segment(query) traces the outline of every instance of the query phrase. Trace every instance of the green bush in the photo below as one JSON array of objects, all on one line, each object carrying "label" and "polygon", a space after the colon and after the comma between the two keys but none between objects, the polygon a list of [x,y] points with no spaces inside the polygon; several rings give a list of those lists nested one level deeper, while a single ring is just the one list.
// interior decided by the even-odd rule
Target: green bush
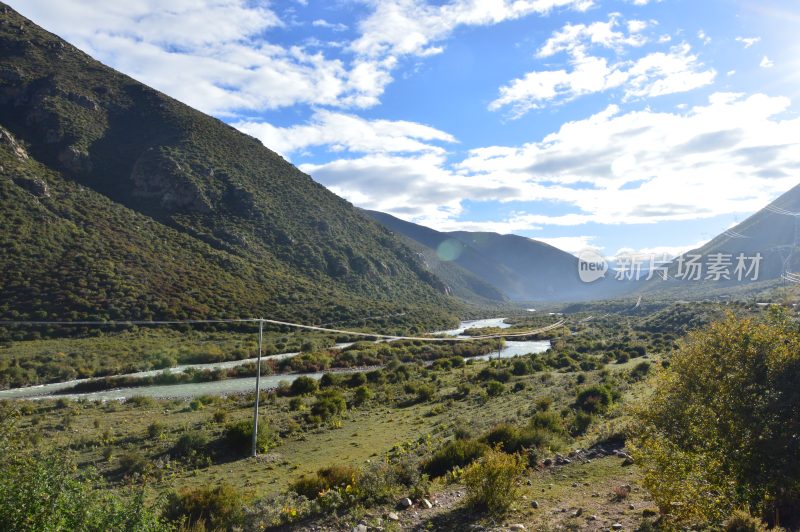
[{"label": "green bush", "polygon": [[517,498],[519,490],[517,481],[525,467],[525,461],[518,455],[507,454],[494,449],[489,449],[482,458],[469,466],[462,475],[462,480],[466,488],[469,505],[473,508],[498,515],[505,513]]},{"label": "green bush", "polygon": [[204,433],[199,431],[191,431],[181,435],[173,446],[172,452],[173,456],[180,458],[185,458],[204,455],[207,451],[209,444],[208,436]]},{"label": "green bush", "polygon": [[448,442],[441,448],[424,464],[423,469],[430,477],[438,477],[443,475],[455,467],[464,467],[484,455],[488,448],[486,445],[478,441],[470,439],[461,439]]},{"label": "green bush", "polygon": [[351,486],[357,485],[360,474],[358,470],[348,465],[337,465],[319,469],[315,475],[305,475],[293,482],[290,486],[290,490],[311,499],[315,499],[325,491],[333,488]]},{"label": "green bush", "polygon": [[[236,454],[242,454],[250,452],[252,448],[253,426],[252,420],[243,420],[238,422],[227,425],[224,435],[224,440],[227,446]],[[256,447],[258,452],[267,452],[272,442],[272,436],[268,424],[265,419],[259,419],[258,430],[256,441]]]},{"label": "green bush", "polygon": [[148,426],[147,431],[148,437],[152,439],[159,438],[166,430],[166,425],[158,422],[153,422]]},{"label": "green bush", "polygon": [[306,376],[299,376],[291,384],[289,388],[289,395],[296,396],[313,394],[318,390],[319,386],[317,380]]},{"label": "green bush", "polygon": [[532,427],[545,430],[555,434],[564,434],[564,423],[562,418],[558,413],[551,411],[541,411],[534,413],[529,422]]},{"label": "green bush", "polygon": [[765,523],[759,519],[752,516],[747,510],[735,510],[727,520],[725,521],[723,529],[726,532],[766,532],[769,530]]},{"label": "green bush", "polygon": [[166,515],[173,523],[180,524],[183,529],[195,529],[228,530],[241,525],[243,518],[243,497],[239,490],[228,484],[223,483],[213,487],[209,486],[170,494],[167,503]]},{"label": "green bush", "polygon": [[644,482],[661,510],[675,526],[699,528],[718,525],[736,509],[742,508],[774,525],[778,523],[791,529],[800,526],[800,405],[800,338],[796,323],[776,312],[765,320],[736,319],[732,314],[705,329],[690,333],[684,345],[672,355],[670,366],[659,373],[654,382],[655,391],[639,412],[639,431],[634,439],[644,474]]},{"label": "green bush", "polygon": [[7,419],[0,419],[0,529],[17,532],[44,532],[118,530],[138,530],[150,532],[165,532],[172,529],[160,519],[158,510],[145,503],[145,495],[143,491],[117,493],[110,491],[100,477],[91,470],[85,470],[79,475],[75,475],[76,465],[61,452],[41,453],[23,445],[21,438],[17,438]]},{"label": "green bush", "polygon": [[120,466],[120,471],[125,475],[143,474],[149,468],[150,464],[141,452],[134,450],[133,451],[129,451],[121,455],[119,460]]},{"label": "green bush", "polygon": [[311,406],[311,414],[325,421],[339,415],[343,414],[346,410],[346,402],[341,392],[337,390],[326,390],[317,394],[317,401]]},{"label": "green bush", "polygon": [[531,425],[526,427],[517,427],[507,423],[503,423],[497,425],[489,431],[483,439],[489,445],[508,453],[514,453],[519,452],[525,449],[541,449],[549,446],[554,440],[554,436],[548,430]]},{"label": "green bush", "polygon": [[606,386],[599,385],[595,385],[583,389],[578,392],[575,404],[577,408],[589,413],[602,413],[606,411],[611,404],[613,400],[611,392]]},{"label": "green bush", "polygon": [[357,406],[361,406],[371,398],[372,394],[371,390],[366,386],[362,385],[355,389],[354,396],[354,404]]},{"label": "green bush", "polygon": [[491,380],[485,383],[485,388],[488,395],[494,397],[501,395],[506,391],[505,385],[501,382],[495,380]]}]

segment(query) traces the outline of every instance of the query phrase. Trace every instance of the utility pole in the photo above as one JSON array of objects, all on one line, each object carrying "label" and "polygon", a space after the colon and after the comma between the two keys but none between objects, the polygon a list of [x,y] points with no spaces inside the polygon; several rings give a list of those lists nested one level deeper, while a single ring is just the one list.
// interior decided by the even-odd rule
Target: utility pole
[{"label": "utility pole", "polygon": [[257,456],[258,419],[259,417],[260,385],[261,364],[262,354],[263,332],[263,319],[259,319],[258,357],[256,379],[256,391],[254,407],[254,415],[252,441],[252,449],[251,456],[253,457]]}]

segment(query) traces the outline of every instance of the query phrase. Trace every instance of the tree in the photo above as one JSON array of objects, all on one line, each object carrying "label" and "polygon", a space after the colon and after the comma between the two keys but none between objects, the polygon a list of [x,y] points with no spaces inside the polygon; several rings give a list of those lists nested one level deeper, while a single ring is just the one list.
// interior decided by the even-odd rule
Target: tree
[{"label": "tree", "polygon": [[645,483],[664,515],[679,526],[718,526],[734,509],[742,507],[774,524],[793,527],[800,523],[800,417],[800,331],[780,311],[763,320],[739,319],[730,314],[722,321],[690,334],[686,342],[673,356],[670,365],[655,378],[655,392],[638,413],[641,423],[635,442],[643,468]]}]

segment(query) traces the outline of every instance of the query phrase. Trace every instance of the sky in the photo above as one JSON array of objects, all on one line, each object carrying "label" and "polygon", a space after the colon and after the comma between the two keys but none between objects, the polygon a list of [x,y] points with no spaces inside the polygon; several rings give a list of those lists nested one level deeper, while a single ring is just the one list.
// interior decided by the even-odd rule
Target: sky
[{"label": "sky", "polygon": [[10,0],[14,9],[106,64],[254,136],[322,184],[359,207],[378,210],[440,230],[468,230],[518,234],[547,242],[574,254],[590,247],[611,258],[622,251],[678,253],[695,247],[742,220],[800,182],[800,2],[789,0],[287,0],[269,2],[240,0]]}]

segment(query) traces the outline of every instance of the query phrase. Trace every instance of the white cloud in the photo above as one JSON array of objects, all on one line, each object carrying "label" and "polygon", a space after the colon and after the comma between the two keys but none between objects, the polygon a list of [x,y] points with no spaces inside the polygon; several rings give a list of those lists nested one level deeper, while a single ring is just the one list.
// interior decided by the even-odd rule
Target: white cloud
[{"label": "white cloud", "polygon": [[711,41],[711,37],[710,37],[706,34],[704,30],[699,30],[697,34],[698,39],[705,45],[709,44]]},{"label": "white cloud", "polygon": [[[274,8],[281,4],[255,3],[248,0],[128,0],[119,3],[100,0],[19,0],[21,12],[102,61],[198,109],[219,116],[237,116],[242,110],[250,113],[300,104],[364,109],[378,104],[386,86],[394,80],[392,74],[403,55],[423,57],[440,53],[444,49],[435,43],[448,37],[457,26],[489,25],[533,14],[544,14],[559,7],[584,10],[592,5],[592,0],[456,0],[436,6],[421,0],[365,0],[372,12],[359,22],[360,37],[353,41],[328,44],[326,52],[338,51],[334,56],[308,50],[320,47],[321,42],[313,37],[294,44],[275,45],[270,32],[283,24]],[[310,22],[315,27],[343,31],[348,27],[319,18]],[[296,22],[291,15],[286,26]]]},{"label": "white cloud", "polygon": [[359,54],[370,57],[411,55],[424,56],[439,53],[440,49],[431,45],[449,36],[454,29],[460,26],[477,26],[492,25],[534,14],[545,14],[557,8],[568,8],[584,11],[593,5],[593,0],[455,0],[440,5],[430,4],[421,0],[367,0],[375,9],[373,13],[359,24],[362,34],[351,46]]},{"label": "white cloud", "polygon": [[747,38],[739,36],[734,39],[744,45],[744,48],[749,48],[755,44],[759,43],[762,39],[759,37],[755,37]]},{"label": "white cloud", "polygon": [[244,121],[232,124],[237,128],[260,139],[266,146],[287,157],[292,153],[313,146],[326,146],[333,152],[343,151],[363,153],[414,153],[425,152],[443,154],[444,149],[429,142],[433,141],[452,143],[457,141],[452,135],[429,126],[409,121],[367,120],[354,115],[323,110],[317,110],[308,124],[286,127],[276,127],[264,122]]},{"label": "white cloud", "polygon": [[775,66],[774,62],[765,55],[764,55],[759,65],[762,68],[771,68]]},{"label": "white cloud", "polygon": [[627,247],[618,249],[613,256],[607,257],[608,260],[617,260],[618,257],[623,256],[644,262],[646,267],[651,257],[654,261],[667,260],[672,259],[686,252],[699,248],[708,242],[707,240],[701,240],[693,243],[675,246],[655,246],[636,249]]},{"label": "white cloud", "polygon": [[717,74],[714,70],[705,68],[688,44],[672,47],[669,52],[653,52],[633,61],[623,61],[609,64],[606,58],[587,55],[579,48],[573,48],[571,62],[572,70],[533,71],[500,88],[500,96],[489,104],[489,109],[494,111],[510,107],[512,117],[519,117],[533,109],[538,109],[549,103],[569,101],[583,95],[621,88],[626,99],[654,97],[688,91],[711,84]]},{"label": "white cloud", "polygon": [[629,21],[628,26],[628,34],[614,30],[620,25],[619,21],[620,15],[615,13],[610,15],[609,20],[605,22],[595,22],[588,25],[582,24],[567,24],[561,30],[554,33],[537,52],[538,57],[542,58],[552,56],[560,52],[566,52],[574,54],[585,55],[585,51],[588,46],[597,45],[609,48],[620,49],[626,46],[641,46],[647,42],[647,38],[639,34],[648,24],[643,21]]},{"label": "white cloud", "polygon": [[333,30],[339,32],[348,30],[348,26],[342,23],[332,23],[324,19],[317,19],[312,22],[312,27],[320,27]]},{"label": "white cloud", "polygon": [[593,243],[596,237],[582,235],[581,236],[559,237],[536,237],[535,239],[553,246],[563,251],[576,255],[582,251],[586,250],[590,250],[600,251],[602,248]]},{"label": "white cloud", "polygon": [[[723,214],[753,212],[797,183],[800,171],[800,119],[782,118],[791,103],[787,98],[725,93],[714,93],[706,104],[674,113],[645,110],[624,113],[614,106],[587,118],[567,123],[538,141],[518,146],[491,146],[470,150],[466,158],[452,165],[443,153],[422,151],[408,155],[384,153],[337,160],[324,164],[300,166],[316,179],[360,206],[381,210],[440,229],[490,230],[504,233],[531,230],[543,227],[576,226],[591,222],[605,224],[636,224],[709,218]],[[545,202],[563,207],[565,214],[552,215],[517,211],[503,220],[485,221],[458,220],[464,201]]]},{"label": "white cloud", "polygon": [[431,221],[444,221],[461,213],[461,197],[481,195],[482,189],[478,183],[455,174],[447,169],[445,156],[438,154],[428,153],[402,157],[390,154],[375,154],[353,159],[341,159],[324,164],[303,164],[300,169],[308,173],[335,193],[362,207],[390,213],[406,219],[423,219]]}]

